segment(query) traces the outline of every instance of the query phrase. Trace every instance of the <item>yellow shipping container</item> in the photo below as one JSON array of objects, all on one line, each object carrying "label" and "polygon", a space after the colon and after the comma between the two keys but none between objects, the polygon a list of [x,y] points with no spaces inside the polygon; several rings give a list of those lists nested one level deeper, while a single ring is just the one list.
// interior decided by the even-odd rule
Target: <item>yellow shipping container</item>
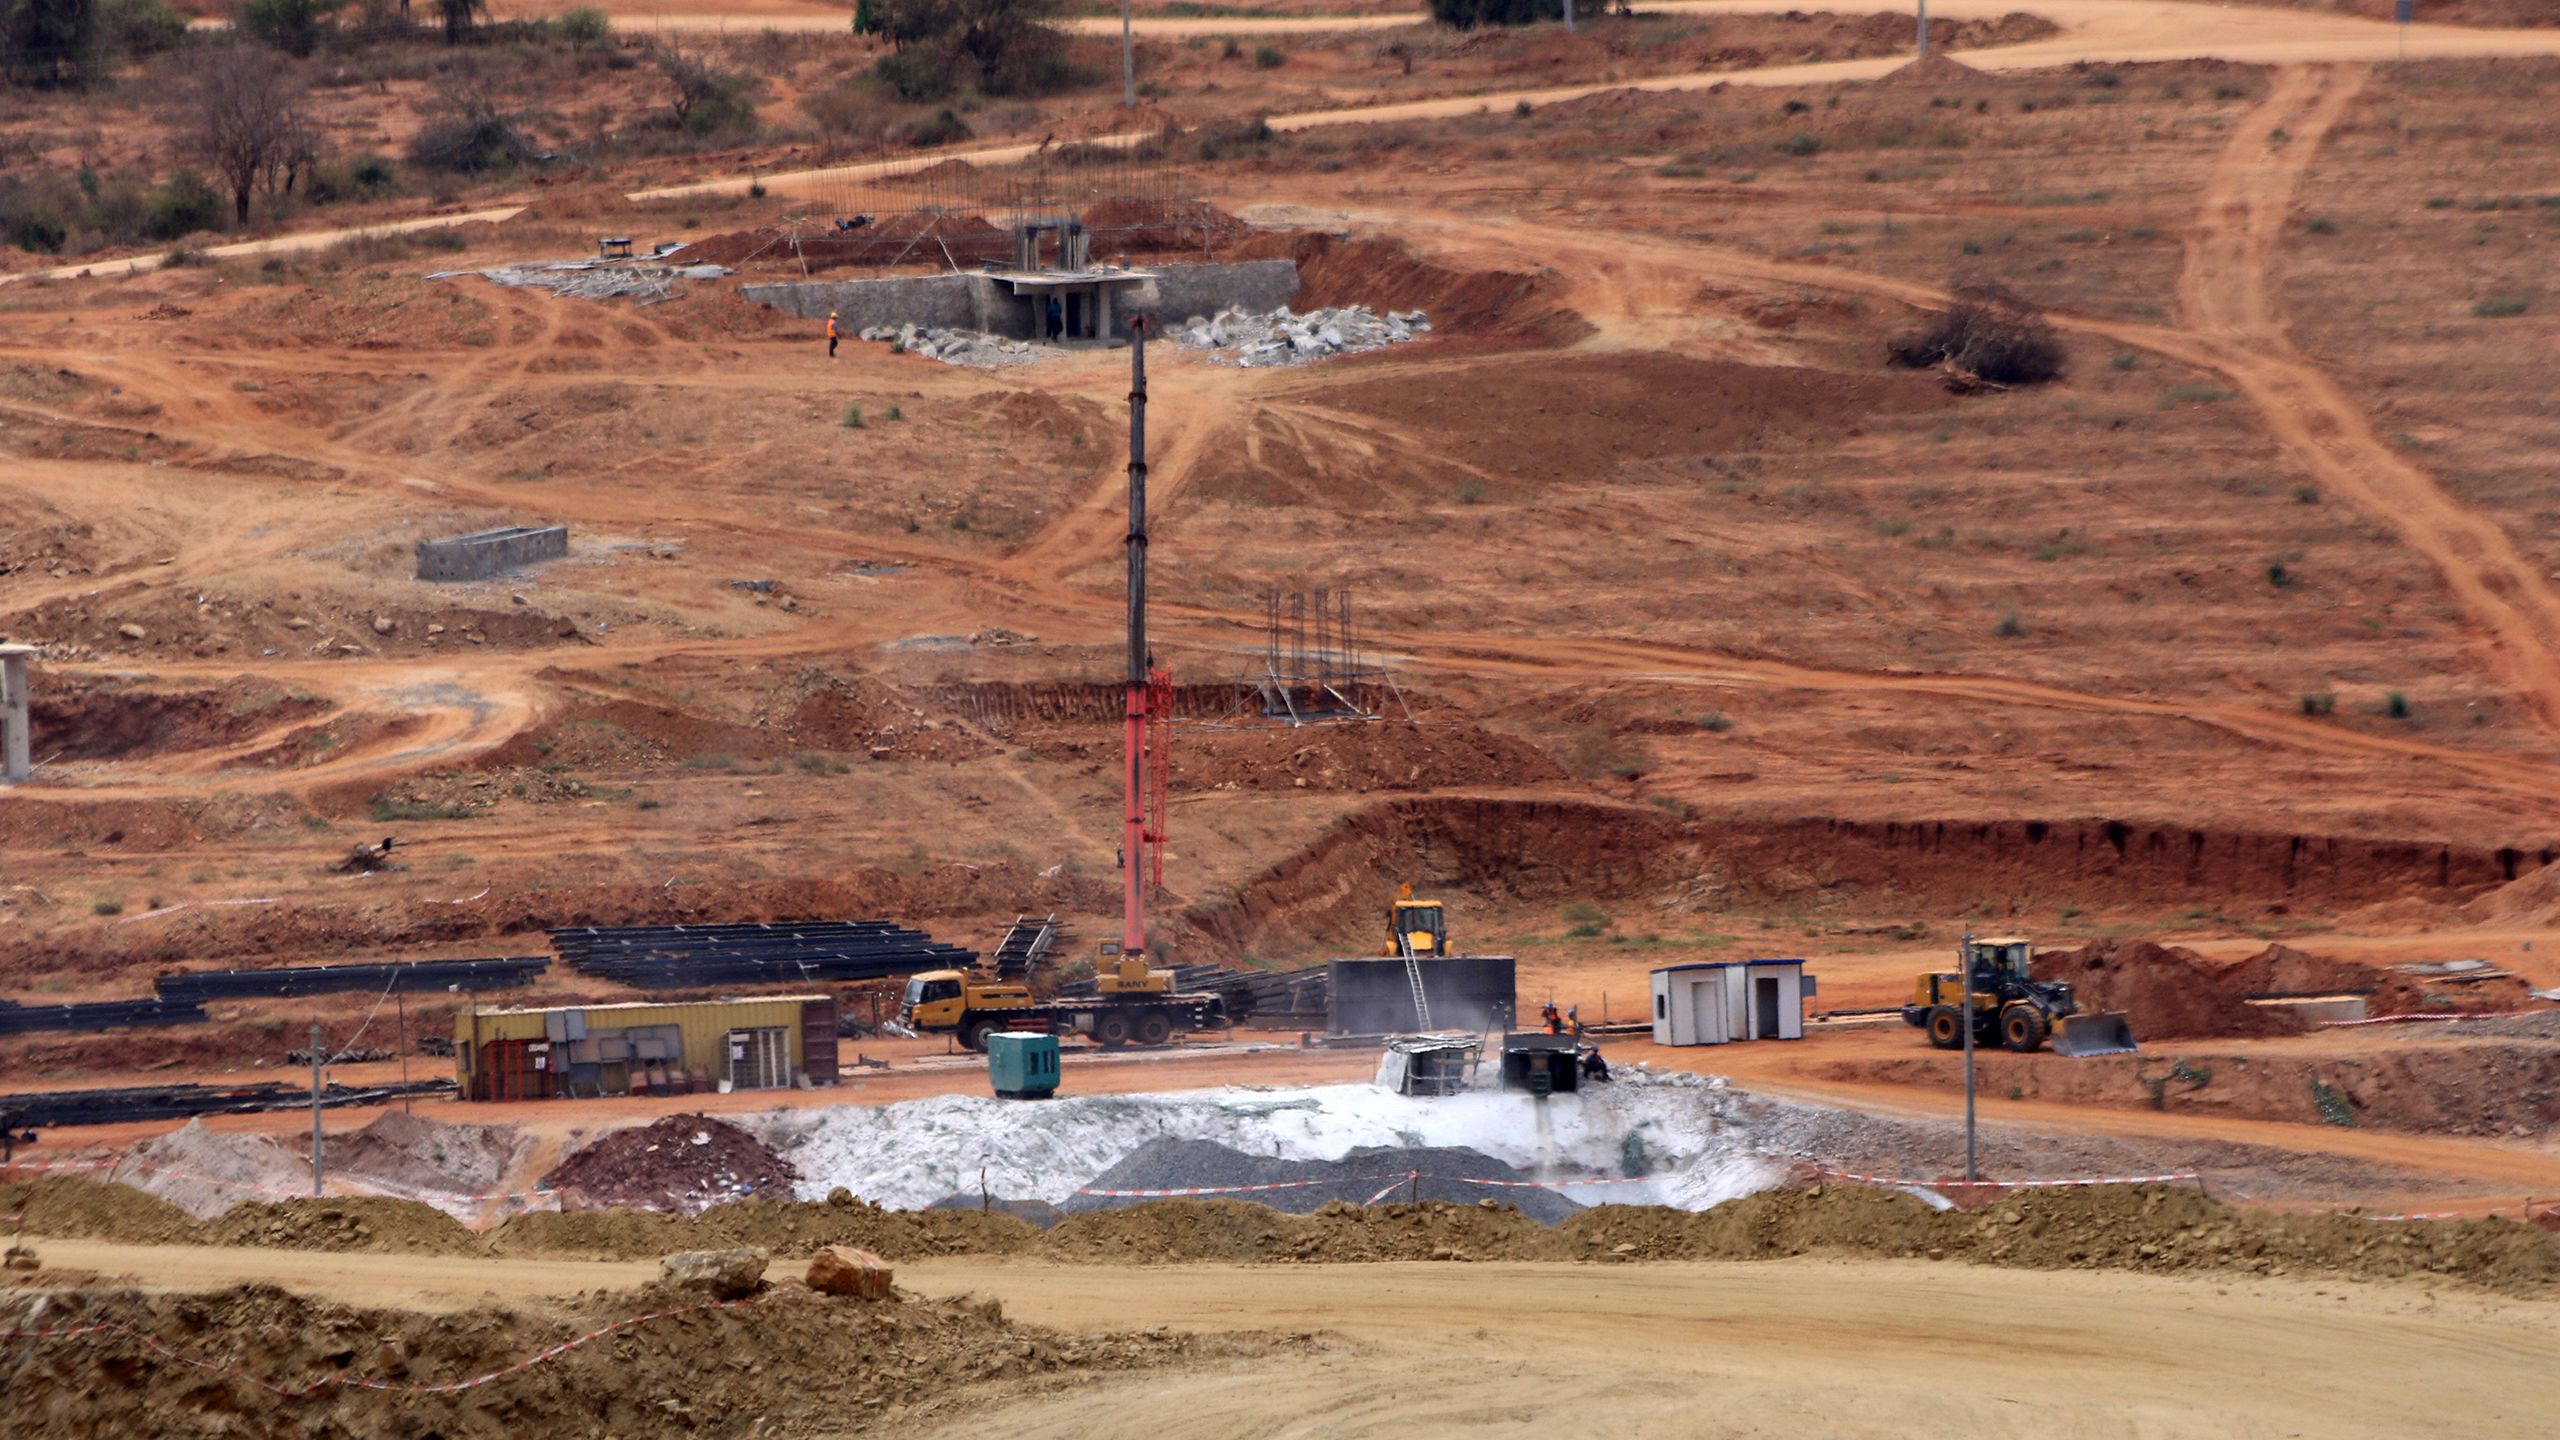
[{"label": "yellow shipping container", "polygon": [[806,995],[682,1003],[639,1002],[547,1008],[470,1009],[455,1016],[455,1058],[462,1095],[473,1100],[504,1100],[642,1093],[678,1094],[712,1090],[786,1088],[801,1082],[832,1085],[837,1076],[836,1003],[830,996]]}]

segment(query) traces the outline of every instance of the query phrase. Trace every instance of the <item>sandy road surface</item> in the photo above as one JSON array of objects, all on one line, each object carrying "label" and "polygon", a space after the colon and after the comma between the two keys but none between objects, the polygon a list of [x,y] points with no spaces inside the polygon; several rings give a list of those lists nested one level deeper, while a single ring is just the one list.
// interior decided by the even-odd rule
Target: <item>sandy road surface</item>
[{"label": "sandy road surface", "polygon": [[[1590,1436],[1825,1435],[2491,1437],[2540,1433],[2560,1348],[2560,1305],[2423,1286],[2010,1271],[1959,1265],[1823,1260],[1609,1267],[1535,1264],[1110,1268],[1032,1264],[975,1257],[900,1265],[901,1286],[927,1295],[993,1295],[1016,1319],[1068,1329],[1319,1330],[1337,1342],[1312,1358],[1103,1378],[1065,1392],[996,1393],[902,1430],[908,1436],[1159,1437],[1549,1434],[1561,1414]],[[174,1291],[259,1280],[348,1302],[449,1310],[641,1283],[654,1265],[133,1246],[43,1240],[46,1264]]]},{"label": "sandy road surface", "polygon": [[[1983,70],[2026,70],[2090,62],[2129,63],[2209,58],[2269,65],[2394,59],[2404,53],[2412,59],[2560,55],[2560,30],[2489,30],[2437,25],[2398,27],[2378,21],[2269,8],[2198,5],[2176,0],[2050,0],[2025,8],[2061,26],[2058,34],[2027,43],[1961,51],[1963,62]],[[1874,79],[1905,65],[1910,57],[1898,56],[1714,71],[1270,115],[1266,122],[1275,130],[1303,130],[1329,125],[1457,118],[1525,103],[1535,107],[1613,90],[1676,92],[1728,84],[1786,86]],[[770,193],[818,191],[915,167],[915,158],[692,183],[635,192],[626,198],[639,201],[717,194],[740,194],[759,182]],[[1942,18],[1996,18],[2022,8],[2005,0],[1940,0],[1933,13]],[[941,152],[923,157],[999,165],[1021,159],[1038,147],[1008,145]],[[1224,20],[1151,20],[1136,22],[1151,35],[1218,34],[1240,28]],[[1407,23],[1400,17],[1298,17],[1259,25],[1307,29]],[[1766,13],[1767,3],[1702,3],[1647,6],[1648,11],[1682,13]],[[1142,137],[1135,132],[1089,138],[1084,144],[1128,145]]]},{"label": "sandy road surface", "polygon": [[[476,210],[359,226],[307,232],[207,247],[199,253],[217,260],[311,251],[361,236],[383,236],[476,223],[501,223],[521,213],[525,206],[510,204]],[[166,253],[84,263],[0,275],[0,286],[24,281],[124,277],[159,269],[170,257]]]}]

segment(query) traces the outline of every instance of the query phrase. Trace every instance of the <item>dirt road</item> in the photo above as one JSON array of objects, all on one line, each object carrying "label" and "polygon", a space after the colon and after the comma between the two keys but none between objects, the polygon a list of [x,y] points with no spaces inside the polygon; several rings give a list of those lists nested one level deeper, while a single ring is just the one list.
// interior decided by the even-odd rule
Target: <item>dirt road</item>
[{"label": "dirt road", "polygon": [[[1567,1413],[1580,1433],[1613,1437],[1791,1434],[1898,1437],[1962,1429],[1982,1436],[2516,1436],[2535,1432],[2543,1417],[2544,1379],[2560,1360],[2560,1305],[2409,1284],[2161,1279],[2120,1273],[2031,1273],[1953,1264],[1796,1260],[1750,1264],[1065,1267],[974,1258],[902,1264],[899,1284],[927,1296],[992,1296],[1013,1319],[1068,1329],[1306,1330],[1335,1342],[1312,1358],[1091,1380],[1066,1390],[996,1391],[941,1409],[908,1435],[1229,1437],[1234,1435],[1545,1434]],[[636,1284],[655,1265],[308,1253],[43,1241],[46,1264],[174,1291],[259,1281],[338,1300],[446,1311]],[[1501,1355],[1534,1356],[1533,1365],[1487,1364]]]}]

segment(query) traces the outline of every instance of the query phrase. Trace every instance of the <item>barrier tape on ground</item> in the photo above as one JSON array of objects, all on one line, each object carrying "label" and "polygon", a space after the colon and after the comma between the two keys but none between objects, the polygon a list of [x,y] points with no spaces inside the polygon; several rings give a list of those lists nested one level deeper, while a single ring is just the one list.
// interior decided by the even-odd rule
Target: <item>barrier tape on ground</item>
[{"label": "barrier tape on ground", "polygon": [[612,1323],[539,1352],[513,1364],[465,1380],[428,1384],[360,1377],[337,1371],[302,1384],[286,1385],[254,1376],[236,1367],[187,1354],[134,1327],[112,1321],[44,1330],[11,1329],[0,1332],[0,1339],[32,1341],[76,1339],[105,1334],[124,1335],[170,1361],[210,1373],[238,1378],[280,1397],[299,1399],[333,1386],[393,1393],[425,1395],[462,1393],[516,1375],[624,1329],[651,1322],[715,1310],[740,1308],[757,1303],[754,1299],[711,1301],[672,1310],[648,1313]]},{"label": "barrier tape on ground", "polygon": [[2560,1015],[2560,1010],[2546,1008],[2522,1011],[2441,1013],[2435,1014],[2404,1014],[2322,1022],[2321,1028],[2343,1028],[2419,1022],[2450,1023],[2508,1018]]},{"label": "barrier tape on ground", "polygon": [[1424,1177],[1451,1180],[1457,1183],[1492,1187],[1515,1188],[1540,1188],[1634,1184],[1649,1183],[1651,1177],[1591,1178],[1541,1181],[1537,1180],[1515,1180],[1481,1179],[1466,1177]]},{"label": "barrier tape on ground", "polygon": [[1861,1183],[1936,1189],[1959,1188],[2053,1188],[2132,1184],[2201,1183],[2200,1175],[2193,1171],[2146,1175],[2001,1181],[1988,1179],[1972,1181],[1870,1175],[1824,1168],[1818,1172],[1827,1177]]},{"label": "barrier tape on ground", "polygon": [[1416,1171],[1390,1181],[1386,1186],[1363,1202],[1363,1208],[1376,1205],[1400,1187],[1417,1184],[1421,1175]]}]

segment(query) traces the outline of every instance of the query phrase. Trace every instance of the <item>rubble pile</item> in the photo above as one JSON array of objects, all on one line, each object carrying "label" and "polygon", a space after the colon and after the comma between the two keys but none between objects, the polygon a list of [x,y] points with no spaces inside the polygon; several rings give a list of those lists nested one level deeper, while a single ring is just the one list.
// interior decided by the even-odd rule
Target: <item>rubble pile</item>
[{"label": "rubble pile", "polygon": [[787,1197],[797,1173],[767,1146],[734,1125],[702,1115],[678,1113],[643,1127],[615,1131],[568,1156],[542,1183],[591,1208],[625,1207],[696,1214],[714,1205],[759,1194]]},{"label": "rubble pile", "polygon": [[1429,318],[1422,310],[1388,312],[1383,318],[1363,305],[1323,308],[1299,316],[1285,306],[1263,315],[1231,307],[1210,318],[1192,317],[1172,333],[1178,344],[1208,351],[1215,362],[1252,367],[1299,364],[1332,356],[1359,353],[1411,340],[1431,329]]},{"label": "rubble pile", "polygon": [[910,324],[894,328],[882,326],[869,327],[859,332],[861,340],[876,342],[892,342],[906,352],[951,364],[976,368],[994,368],[1035,362],[1039,357],[1030,343],[963,329],[924,327]]}]

